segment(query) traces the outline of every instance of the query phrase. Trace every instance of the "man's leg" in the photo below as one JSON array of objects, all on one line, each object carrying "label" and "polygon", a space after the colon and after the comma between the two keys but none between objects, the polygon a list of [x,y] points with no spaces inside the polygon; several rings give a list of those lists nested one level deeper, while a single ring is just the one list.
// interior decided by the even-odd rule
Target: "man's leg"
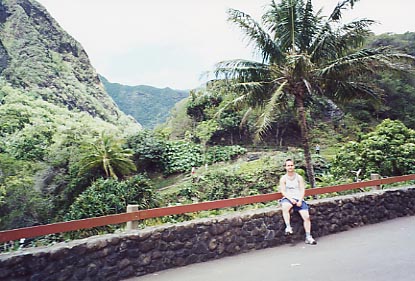
[{"label": "man's leg", "polygon": [[293,207],[291,203],[287,202],[282,202],[282,212],[284,221],[286,226],[286,231],[285,229],[286,234],[292,234],[292,229],[290,223],[290,211],[292,208]]},{"label": "man's leg", "polygon": [[308,210],[300,210],[299,212],[303,220],[303,224],[305,232],[307,233],[311,233],[311,222],[309,212]]},{"label": "man's leg", "polygon": [[316,243],[311,234],[311,222],[309,213],[308,209],[302,209],[304,210],[300,210],[299,212],[303,220],[303,224],[306,236],[305,241],[306,244],[310,244],[315,245]]}]

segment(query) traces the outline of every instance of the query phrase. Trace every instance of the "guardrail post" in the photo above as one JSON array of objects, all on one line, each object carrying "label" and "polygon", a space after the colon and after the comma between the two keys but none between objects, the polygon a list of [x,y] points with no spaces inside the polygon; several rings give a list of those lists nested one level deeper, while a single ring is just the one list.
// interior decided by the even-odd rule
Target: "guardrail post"
[{"label": "guardrail post", "polygon": [[[372,180],[379,180],[381,178],[380,175],[381,174],[371,173],[370,178]],[[381,186],[379,185],[375,185],[377,186],[372,186],[372,190],[380,190],[381,188]]]},{"label": "guardrail post", "polygon": [[[128,221],[126,224],[126,229],[127,231],[131,230],[139,228],[138,227],[138,221]],[[129,213],[136,211],[138,211],[138,205],[127,205],[127,209],[126,212]]]}]

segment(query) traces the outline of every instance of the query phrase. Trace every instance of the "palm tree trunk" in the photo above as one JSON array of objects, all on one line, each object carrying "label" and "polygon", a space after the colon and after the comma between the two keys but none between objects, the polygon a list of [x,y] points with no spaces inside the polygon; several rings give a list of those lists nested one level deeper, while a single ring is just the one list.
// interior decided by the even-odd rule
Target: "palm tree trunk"
[{"label": "palm tree trunk", "polygon": [[304,104],[304,101],[301,95],[296,95],[296,102],[298,117],[299,124],[301,131],[301,142],[304,150],[304,154],[306,165],[306,169],[309,182],[312,188],[316,187],[315,186],[315,182],[314,173],[311,156],[309,144],[308,129],[307,130],[306,116]]}]

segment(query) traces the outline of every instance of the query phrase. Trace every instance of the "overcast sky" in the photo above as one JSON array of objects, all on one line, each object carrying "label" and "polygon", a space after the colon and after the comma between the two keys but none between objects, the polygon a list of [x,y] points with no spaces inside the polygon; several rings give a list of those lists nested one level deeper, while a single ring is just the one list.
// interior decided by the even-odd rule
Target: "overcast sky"
[{"label": "overcast sky", "polygon": [[[89,0],[38,0],[67,32],[82,44],[97,72],[105,77],[110,81],[127,85],[148,85],[161,88],[189,89],[197,87],[205,81],[200,74],[213,69],[214,64],[223,60],[241,58],[251,59],[252,50],[247,47],[240,30],[226,20],[226,9],[233,8],[248,13],[259,21],[265,7],[271,0]],[[388,32],[402,33],[415,31],[415,22],[413,15],[415,8],[415,0],[397,0],[391,1],[369,0],[360,0],[353,11],[344,15],[345,22],[357,18],[368,18],[380,22],[371,29],[377,34]],[[315,10],[323,8],[324,14],[330,13],[339,0],[313,0]]]}]

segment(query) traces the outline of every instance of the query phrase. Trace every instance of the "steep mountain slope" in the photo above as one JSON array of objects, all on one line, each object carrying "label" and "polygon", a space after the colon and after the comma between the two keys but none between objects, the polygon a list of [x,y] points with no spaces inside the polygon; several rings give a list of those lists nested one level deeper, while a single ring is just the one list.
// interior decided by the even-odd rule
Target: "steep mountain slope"
[{"label": "steep mountain slope", "polygon": [[99,76],[106,90],[123,112],[130,115],[146,128],[151,129],[155,127],[158,124],[165,122],[175,104],[180,101],[189,96],[189,91],[179,90],[175,90],[168,88],[162,89],[144,85],[134,86],[121,85],[121,84],[109,82],[105,77]]},{"label": "steep mountain slope", "polygon": [[59,219],[78,194],[88,187],[94,177],[87,173],[81,173],[80,159],[92,151],[86,144],[91,144],[108,137],[114,137],[114,143],[120,144],[128,135],[133,134],[142,129],[141,125],[133,118],[122,112],[106,92],[85,51],[77,41],[65,32],[40,4],[33,0],[0,0],[0,229],[8,229],[49,222]]},{"label": "steep mountain slope", "polygon": [[107,94],[94,69],[91,65],[88,57],[85,51],[77,41],[65,32],[40,4],[33,0],[1,0],[0,5],[0,80],[16,89],[22,90],[28,95],[77,112],[86,112],[91,116],[122,127],[139,130],[141,126],[132,118],[124,114]]}]

